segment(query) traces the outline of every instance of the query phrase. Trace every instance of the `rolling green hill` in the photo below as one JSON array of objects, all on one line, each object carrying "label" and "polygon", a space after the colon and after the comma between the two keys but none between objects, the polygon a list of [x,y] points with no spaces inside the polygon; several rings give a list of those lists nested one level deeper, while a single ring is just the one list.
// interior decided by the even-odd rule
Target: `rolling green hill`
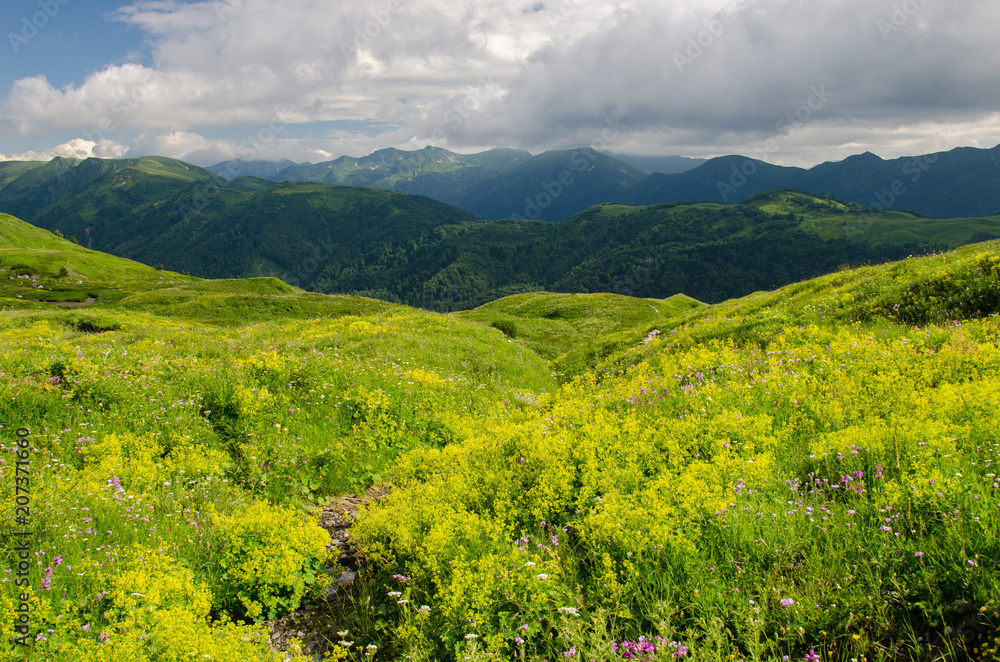
[{"label": "rolling green hill", "polygon": [[[876,263],[1000,236],[1000,216],[977,219],[929,219],[900,211],[872,215],[856,204],[794,190],[771,191],[734,206],[711,203],[634,206],[623,204],[600,204],[557,224],[528,220],[485,221],[429,198],[380,189],[302,182],[273,183],[245,176],[228,183],[210,172],[169,159],[149,158],[115,161],[52,162],[28,171],[0,190],[0,207],[40,209],[30,222],[78,239],[83,245],[149,264],[208,278],[275,277],[299,287],[325,293],[357,294],[437,310],[469,309],[508,295],[534,291],[605,292],[659,299],[681,293],[712,303],[828,273],[846,265]],[[553,168],[574,155],[549,153],[529,160]]]},{"label": "rolling green hill", "polygon": [[[594,373],[568,383],[542,407],[479,429],[469,439],[440,450],[418,450],[401,460],[393,494],[369,510],[356,529],[378,580],[445,613],[419,630],[424,638],[387,637],[400,655],[433,646],[433,657],[450,660],[487,651],[508,657],[602,659],[862,659],[997,659],[999,564],[997,423],[988,412],[1000,403],[1000,255],[996,241],[931,256],[843,272],[712,306],[667,321],[657,339],[628,347]],[[397,624],[410,622],[408,612],[397,608]]]},{"label": "rolling green hill", "polygon": [[170,314],[174,318],[225,325],[286,318],[355,315],[382,313],[400,308],[381,301],[343,296],[331,296],[305,292],[271,277],[224,280],[205,280],[152,267],[85,248],[7,215],[0,215],[0,269],[7,278],[0,278],[0,309],[36,311],[40,308],[56,309],[67,304],[99,317],[107,310]]},{"label": "rolling green hill", "polygon": [[[472,415],[488,419],[525,405],[557,384],[544,360],[489,326],[364,298],[306,293],[273,278],[208,281],[162,271],[86,249],[3,214],[0,219],[0,413],[4,449],[17,443],[13,429],[30,429],[28,482],[15,480],[16,457],[0,464],[0,533],[9,541],[25,528],[14,521],[15,484],[30,496],[31,549],[47,562],[24,572],[31,588],[0,587],[0,611],[14,613],[11,601],[30,590],[30,629],[44,634],[17,645],[10,616],[0,624],[0,659],[97,660],[108,654],[146,660],[208,655],[217,660],[307,660],[273,653],[260,619],[277,616],[323,594],[338,563],[327,555],[329,535],[302,515],[317,502],[383,481],[396,458],[410,448],[450,443],[457,416]],[[266,572],[273,577],[254,590],[236,574]],[[2,546],[0,563],[20,562],[12,545]],[[261,438],[275,441],[266,457],[250,447]],[[261,541],[277,537],[286,541],[283,550],[260,548]],[[93,527],[100,529],[101,545],[90,543]],[[246,563],[261,551],[272,560]],[[204,554],[206,562],[192,573],[191,564]],[[74,307],[65,306],[72,291],[78,293]]]},{"label": "rolling green hill", "polygon": [[[178,278],[176,274],[159,272],[148,266],[87,249],[6,214],[0,214],[0,266],[26,276],[34,276],[52,284],[66,285],[68,291],[84,291],[86,287],[76,287],[76,281],[99,282],[140,281],[165,277]],[[46,289],[38,292],[35,296],[44,300],[52,293],[59,290]]]},{"label": "rolling green hill", "polygon": [[543,292],[506,296],[473,310],[456,313],[461,318],[489,324],[509,337],[524,343],[536,353],[550,362],[558,372],[562,381],[583,373],[617,351],[640,343],[651,330],[705,305],[680,293],[664,300],[635,298],[613,294],[562,294]]}]

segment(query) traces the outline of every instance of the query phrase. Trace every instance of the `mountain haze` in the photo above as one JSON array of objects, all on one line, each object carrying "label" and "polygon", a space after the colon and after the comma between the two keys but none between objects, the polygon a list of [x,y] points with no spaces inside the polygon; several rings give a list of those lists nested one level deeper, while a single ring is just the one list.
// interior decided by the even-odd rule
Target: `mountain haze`
[{"label": "mountain haze", "polygon": [[238,159],[224,161],[205,168],[229,181],[244,176],[249,176],[261,178],[270,178],[295,165],[301,165],[287,159],[279,161],[265,161],[261,160],[249,161]]},{"label": "mountain haze", "polygon": [[713,159],[694,169],[678,174],[651,174],[635,189],[629,200],[636,204],[651,204],[681,200],[732,203],[753,195],[777,188],[799,188],[818,194],[833,195],[859,204],[867,208],[907,210],[935,218],[1000,214],[1000,145],[990,149],[963,147],[944,152],[885,160],[869,152],[852,156],[840,162],[827,162],[808,169],[778,166],[742,156],[726,156]]},{"label": "mountain haze", "polygon": [[292,166],[271,177],[276,181],[304,181],[339,184],[371,186],[427,196],[458,207],[490,220],[515,217],[560,221],[597,203],[625,200],[631,188],[645,177],[645,171],[590,148],[546,152],[535,156],[525,151],[497,149],[470,155],[457,154],[436,146],[414,151],[383,149],[361,158],[345,156],[326,163]]}]

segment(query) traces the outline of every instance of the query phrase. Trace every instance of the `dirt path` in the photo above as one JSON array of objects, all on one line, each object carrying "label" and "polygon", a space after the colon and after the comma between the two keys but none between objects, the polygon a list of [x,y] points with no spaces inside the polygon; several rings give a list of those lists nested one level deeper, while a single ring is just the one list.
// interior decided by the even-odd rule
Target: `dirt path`
[{"label": "dirt path", "polygon": [[[359,510],[368,503],[379,500],[388,494],[387,490],[375,487],[362,496],[349,496],[341,497],[322,509],[317,523],[330,533],[331,541],[328,547],[331,560],[335,560],[341,572],[333,581],[325,596],[303,605],[296,611],[285,617],[265,623],[271,628],[271,646],[274,651],[286,651],[288,638],[293,637],[302,640],[304,653],[312,656],[314,660],[321,661],[331,642],[338,641],[337,631],[345,629],[343,624],[335,621],[336,614],[347,599],[360,569],[360,555],[350,541],[350,528],[357,517]],[[328,572],[334,569],[327,565]]]}]

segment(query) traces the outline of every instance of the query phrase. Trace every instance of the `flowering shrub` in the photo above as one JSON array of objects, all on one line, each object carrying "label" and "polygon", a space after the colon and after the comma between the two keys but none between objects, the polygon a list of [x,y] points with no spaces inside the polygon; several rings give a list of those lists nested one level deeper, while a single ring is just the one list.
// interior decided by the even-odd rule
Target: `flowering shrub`
[{"label": "flowering shrub", "polygon": [[[31,554],[26,562],[34,637],[25,651],[11,643],[20,594],[12,571],[0,575],[0,659],[103,660],[276,660],[261,619],[283,615],[326,587],[326,535],[295,507],[389,480],[392,494],[363,512],[351,535],[363,546],[367,570],[356,583],[358,594],[339,604],[335,656],[356,659],[622,659],[795,660],[872,660],[892,649],[896,658],[956,659],[966,645],[978,659],[997,661],[995,596],[1000,592],[1000,479],[1000,318],[995,317],[996,259],[979,248],[893,265],[845,272],[773,293],[761,293],[658,324],[662,333],[643,345],[648,328],[604,356],[597,368],[556,390],[551,370],[535,355],[487,328],[417,311],[222,327],[109,309],[99,327],[74,323],[70,312],[25,307],[0,313],[0,528],[8,541],[19,528],[9,420],[31,428]],[[13,546],[4,545],[0,571],[19,567]],[[978,641],[959,640],[975,615]]]},{"label": "flowering shrub", "polygon": [[[844,324],[841,317],[790,324],[792,314],[771,309],[753,342],[732,341],[726,305],[753,319],[757,300],[725,304],[678,333],[628,352],[614,364],[625,369],[570,381],[545,404],[496,421],[476,421],[474,433],[443,449],[416,449],[398,461],[398,491],[371,509],[355,528],[369,558],[384,573],[411,577],[409,590],[442,612],[434,630],[444,639],[459,642],[472,622],[480,649],[497,655],[607,659],[609,640],[621,657],[666,659],[680,652],[656,643],[680,641],[708,659],[748,659],[766,655],[791,659],[870,659],[878,646],[917,650],[907,633],[935,628],[943,642],[962,616],[950,606],[968,600],[983,605],[1000,589],[1000,317],[919,327],[899,326],[892,321]],[[802,315],[841,309],[812,299]]]},{"label": "flowering shrub", "polygon": [[222,540],[218,562],[221,569],[221,584],[217,589],[217,599],[230,614],[246,615],[255,620],[274,618],[278,614],[296,609],[309,590],[321,593],[330,583],[329,575],[321,574],[327,558],[328,534],[314,523],[304,521],[287,508],[271,506],[264,502],[256,502],[242,511],[216,517],[217,539]]},{"label": "flowering shrub", "polygon": [[[17,530],[13,425],[31,428],[31,557],[27,567],[31,585],[32,639],[26,649],[11,640],[21,589],[13,582],[19,560],[11,545],[0,546],[0,659],[107,660],[175,660],[210,654],[214,660],[275,660],[264,625],[236,625],[225,618],[280,616],[326,588],[338,568],[324,569],[326,534],[287,504],[312,505],[326,496],[364,489],[382,477],[399,452],[414,447],[440,447],[460,435],[463,416],[492,416],[503,410],[508,380],[520,390],[555,384],[541,359],[510,343],[491,345],[495,332],[445,317],[395,308],[403,314],[330,317],[221,325],[186,322],[180,307],[163,316],[138,311],[138,304],[130,313],[92,308],[84,324],[76,312],[41,306],[0,312],[0,503],[0,531],[8,541]],[[344,298],[343,308],[366,311],[371,301]],[[197,317],[210,317],[210,304],[198,308]],[[365,652],[372,639],[366,637],[355,646]],[[356,651],[338,645],[344,656]],[[417,630],[413,642],[427,639]]]}]

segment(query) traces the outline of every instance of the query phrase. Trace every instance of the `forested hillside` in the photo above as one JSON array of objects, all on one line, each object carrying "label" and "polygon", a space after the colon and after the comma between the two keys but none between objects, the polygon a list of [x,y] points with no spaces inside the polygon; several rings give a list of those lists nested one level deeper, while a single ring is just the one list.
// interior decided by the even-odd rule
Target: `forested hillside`
[{"label": "forested hillside", "polygon": [[[96,249],[162,268],[208,278],[275,277],[311,291],[367,296],[428,309],[446,311],[472,308],[507,295],[526,292],[611,293],[662,299],[681,293],[710,304],[825,274],[846,266],[878,263],[1000,236],[1000,218],[930,219],[903,212],[872,213],[859,204],[794,190],[778,190],[749,198],[741,204],[675,203],[646,206],[601,203],[558,224],[528,219],[488,221],[430,198],[374,188],[303,182],[273,183],[246,175],[227,182],[212,173],[176,160],[148,157],[122,160],[55,161],[21,173],[0,190],[0,207],[33,212],[26,220]],[[526,161],[549,166],[573,155],[552,153]]]}]

